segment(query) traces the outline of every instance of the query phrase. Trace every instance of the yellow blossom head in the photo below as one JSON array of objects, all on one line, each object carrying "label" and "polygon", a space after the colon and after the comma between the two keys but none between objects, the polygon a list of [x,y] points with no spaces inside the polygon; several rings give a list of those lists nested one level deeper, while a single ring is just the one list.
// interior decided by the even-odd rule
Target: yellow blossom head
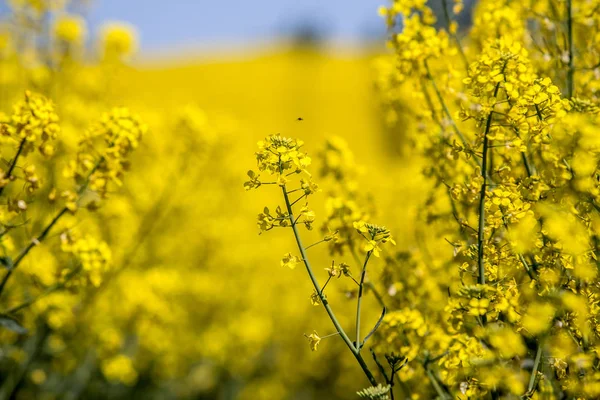
[{"label": "yellow blossom head", "polygon": [[58,40],[68,45],[80,45],[84,43],[87,33],[85,22],[79,15],[65,14],[58,17],[54,24],[54,34]]},{"label": "yellow blossom head", "polygon": [[121,59],[132,55],[137,50],[138,44],[137,33],[134,27],[128,24],[120,22],[112,22],[104,25],[101,29],[101,35],[100,39],[101,45],[101,51],[105,59]]}]

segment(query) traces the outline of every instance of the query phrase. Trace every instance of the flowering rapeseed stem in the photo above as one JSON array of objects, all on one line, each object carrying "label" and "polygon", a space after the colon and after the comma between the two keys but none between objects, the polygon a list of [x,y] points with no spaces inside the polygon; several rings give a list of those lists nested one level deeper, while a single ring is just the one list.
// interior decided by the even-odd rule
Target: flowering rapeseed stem
[{"label": "flowering rapeseed stem", "polygon": [[373,375],[368,368],[365,362],[362,358],[357,348],[350,340],[342,327],[338,321],[326,298],[324,296],[308,260],[304,247],[302,244],[297,227],[294,221],[293,213],[285,186],[283,186],[282,191],[288,212],[289,218],[296,242],[307,271],[317,294],[336,329],[348,347],[353,353],[371,384],[376,385],[377,383]]},{"label": "flowering rapeseed stem", "polygon": [[[321,287],[311,266],[306,252],[308,248],[322,242],[336,242],[338,237],[338,230],[333,233],[328,229],[324,239],[308,247],[303,246],[297,225],[302,224],[310,230],[315,220],[315,214],[308,206],[308,197],[319,191],[317,184],[313,182],[307,168],[311,162],[310,157],[300,149],[304,146],[302,141],[282,137],[278,135],[273,135],[258,143],[259,150],[256,154],[258,169],[275,176],[275,180],[281,188],[282,193],[285,204],[285,211],[277,207],[276,216],[270,214],[269,209],[265,207],[263,213],[259,214],[258,223],[261,232],[268,231],[275,227],[291,227],[301,257],[296,257],[288,253],[280,263],[284,266],[294,267],[301,259],[304,264],[314,289],[310,298],[313,305],[323,305],[337,332],[354,356],[372,385],[376,385],[376,381],[360,353],[360,341],[353,343],[349,338],[336,317],[324,293],[325,289],[333,277],[350,276],[349,267],[343,263],[338,266],[333,262],[331,267],[326,269],[328,273],[328,278],[325,285]],[[369,241],[375,243],[373,248],[368,251],[368,255],[378,250],[377,245],[389,241],[393,241],[387,230],[376,228],[370,225],[360,225],[370,237]],[[300,179],[300,189],[304,192],[297,200],[291,201],[289,196],[292,191],[287,191],[287,186],[290,182],[288,176],[304,173],[309,177]],[[243,184],[246,190],[258,188],[262,185],[257,174],[251,171],[247,174],[251,180]],[[308,337],[313,351],[317,348],[321,338],[315,332]],[[306,202],[295,217],[293,209],[294,205],[303,198]],[[364,274],[360,287],[364,283]]]}]

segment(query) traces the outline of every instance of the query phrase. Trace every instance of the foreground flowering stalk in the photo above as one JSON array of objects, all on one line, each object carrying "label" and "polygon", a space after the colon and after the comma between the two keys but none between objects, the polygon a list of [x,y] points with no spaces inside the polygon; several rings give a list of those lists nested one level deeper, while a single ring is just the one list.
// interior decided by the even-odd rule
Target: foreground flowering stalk
[{"label": "foreground flowering stalk", "polygon": [[[310,299],[315,304],[322,304],[337,332],[354,356],[371,384],[376,387],[377,382],[362,356],[360,352],[365,342],[375,329],[362,341],[360,334],[361,303],[367,267],[371,255],[379,256],[381,243],[393,242],[388,229],[356,220],[353,227],[366,241],[364,248],[366,254],[361,273],[360,281],[353,280],[359,287],[358,292],[356,326],[356,340],[353,342],[340,324],[325,295],[325,289],[333,277],[351,276],[348,266],[343,263],[326,268],[329,276],[325,285],[321,286],[307,255],[307,249],[319,243],[336,241],[338,236],[337,232],[326,234],[323,240],[307,247],[303,245],[298,226],[302,225],[311,230],[315,213],[308,208],[308,196],[319,190],[307,170],[312,160],[301,149],[304,142],[274,135],[258,143],[259,150],[256,154],[259,172],[265,172],[275,177],[275,181],[265,182],[260,180],[260,175],[253,171],[247,172],[250,180],[243,185],[248,190],[267,184],[280,186],[285,206],[285,211],[278,207],[274,216],[267,207],[258,217],[258,225],[261,231],[290,227],[293,232],[300,256],[296,257],[288,252],[280,264],[293,268],[302,260],[314,288],[314,292]],[[304,173],[305,177],[300,179],[300,188],[288,190],[290,176]],[[319,337],[316,332],[307,337],[314,351],[323,337]],[[304,204],[296,215],[293,207],[304,199]],[[298,193],[299,197],[293,201],[290,197],[294,193]]]},{"label": "foreground flowering stalk", "polygon": [[[446,29],[437,23],[432,2],[394,0],[381,12],[386,19],[394,52],[381,87],[384,100],[392,106],[399,93],[412,86],[414,95],[409,108],[414,114],[415,129],[409,136],[425,161],[422,179],[431,185],[418,219],[429,230],[417,250],[390,257],[385,273],[395,291],[386,302],[391,308],[377,334],[379,352],[396,352],[407,357],[407,364],[399,376],[413,396],[427,398],[493,399],[504,398],[542,399],[559,398],[597,399],[600,395],[599,321],[598,250],[600,175],[598,88],[598,40],[586,33],[600,24],[597,1],[554,1],[522,2],[482,0],[475,4],[472,25],[459,41],[453,16],[461,12],[463,3],[456,0],[452,12],[442,0]],[[470,61],[467,69],[455,67],[461,59]],[[452,246],[443,250],[444,241]]]},{"label": "foreground flowering stalk", "polygon": [[[62,208],[42,230],[39,234],[24,247],[13,261],[0,282],[0,295],[2,294],[8,281],[13,274],[32,249],[44,241],[54,226],[68,213],[75,213],[84,194],[90,188],[102,197],[106,197],[108,186],[111,182],[120,186],[125,167],[128,163],[127,157],[137,146],[147,127],[140,122],[139,118],[123,108],[117,108],[103,116],[100,122],[94,125],[84,136],[81,140],[77,160],[70,165],[66,172],[66,176],[73,176],[80,186],[75,193],[68,191],[63,192],[62,196],[65,200],[65,204]],[[98,205],[93,201],[86,205],[91,210],[96,209]],[[23,123],[17,122],[18,132],[28,131],[21,127]],[[39,112],[31,112],[31,115],[38,118]],[[42,133],[40,138],[45,139],[48,134]],[[104,149],[98,151],[104,142]],[[15,159],[21,150],[21,145]]]}]

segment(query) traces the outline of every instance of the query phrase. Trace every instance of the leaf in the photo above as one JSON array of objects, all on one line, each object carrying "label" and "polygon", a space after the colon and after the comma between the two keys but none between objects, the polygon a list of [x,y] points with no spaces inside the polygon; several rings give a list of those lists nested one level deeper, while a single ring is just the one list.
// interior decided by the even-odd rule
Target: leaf
[{"label": "leaf", "polygon": [[0,326],[1,326],[16,333],[21,335],[29,333],[28,332],[28,330],[21,325],[15,320],[5,315],[1,315],[3,316],[0,316]]},{"label": "leaf", "polygon": [[382,311],[382,313],[379,319],[372,330],[369,333],[364,339],[361,345],[361,348],[365,346],[364,345],[369,338],[374,334],[379,327],[382,321],[386,314],[386,308],[384,307]]}]

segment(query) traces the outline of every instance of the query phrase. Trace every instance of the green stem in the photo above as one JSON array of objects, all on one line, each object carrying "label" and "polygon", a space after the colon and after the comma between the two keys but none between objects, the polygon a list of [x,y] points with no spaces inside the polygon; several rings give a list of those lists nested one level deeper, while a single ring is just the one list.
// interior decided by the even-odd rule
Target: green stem
[{"label": "green stem", "polygon": [[[373,282],[371,281],[366,277],[365,279],[365,283],[373,293],[375,297],[381,306],[387,309],[388,308],[386,305],[382,295],[381,295]],[[350,244],[349,248],[352,255],[354,259],[357,264],[361,264],[357,254],[356,253],[355,249]],[[352,278],[360,287],[360,284],[352,277]]]},{"label": "green stem", "polygon": [[356,343],[357,351],[360,352],[361,345],[360,336],[361,305],[362,301],[363,288],[365,280],[367,267],[368,262],[373,251],[369,251],[366,255],[363,266],[361,277],[359,284],[359,288],[357,302],[356,325]]},{"label": "green stem", "polygon": [[46,237],[50,231],[60,219],[68,210],[66,207],[61,210],[45,228],[40,235],[38,235],[35,239],[31,240],[27,246],[21,251],[15,260],[10,269],[9,268],[0,283],[0,295],[2,294],[5,287],[14,270],[16,269],[33,248],[42,242]]},{"label": "green stem", "polygon": [[478,234],[478,283],[482,285],[485,284],[485,274],[484,251],[484,240],[485,218],[485,202],[487,178],[486,170],[487,166],[487,158],[488,144],[487,129],[484,137],[483,146],[482,171],[481,174],[483,181],[480,191],[479,211]]},{"label": "green stem", "polygon": [[541,358],[543,352],[541,343],[538,343],[538,347],[537,349],[536,356],[529,382],[528,389],[527,393],[531,396],[533,393],[534,387],[536,380],[537,373],[540,367]]},{"label": "green stem", "polygon": [[307,250],[321,243],[325,242],[325,239],[321,239],[323,240],[320,240],[310,245],[305,248]]},{"label": "green stem", "polygon": [[306,252],[301,240],[296,224],[294,224],[294,219],[291,205],[285,185],[282,188],[283,195],[285,202],[294,236],[303,261],[314,288],[319,295],[323,305],[329,317],[340,336],[351,351],[366,375],[371,385],[376,386],[377,382],[364,360],[341,326],[323,293],[309,262]]},{"label": "green stem", "polygon": [[[487,185],[487,167],[489,142],[488,133],[489,133],[492,119],[493,111],[490,112],[487,118],[484,134],[483,143],[482,157],[481,176],[483,180],[480,191],[478,234],[478,283],[484,286],[485,282],[484,244],[485,216],[485,200]],[[497,83],[494,92],[494,99],[497,95],[500,87],[500,83]]]},{"label": "green stem", "polygon": [[574,58],[573,29],[572,6],[572,0],[567,0],[567,27],[568,49],[568,55],[569,59],[568,63],[567,80],[567,97],[570,98],[573,96],[574,84]]},{"label": "green stem", "polygon": [[[19,254],[15,259],[10,269],[8,269],[0,283],[0,294],[1,296],[7,283],[15,269],[16,269],[33,248],[41,243],[47,236],[51,230],[58,222],[69,210],[67,207],[64,207],[43,230],[36,238],[32,239],[29,243]],[[82,195],[89,185],[90,178],[104,160],[104,157],[101,157],[89,173],[83,185],[77,191],[78,196]]]},{"label": "green stem", "polygon": [[440,91],[434,78],[430,71],[427,61],[424,61],[424,65],[426,70],[428,80],[432,83],[433,88],[446,116],[450,122],[456,134],[460,139],[464,146],[467,147],[467,142],[464,136],[460,131],[453,118],[446,104]]},{"label": "green stem", "polygon": [[425,369],[428,377],[438,395],[442,400],[446,400],[449,398],[438,382],[437,379],[429,367],[430,366],[425,366]]},{"label": "green stem", "polygon": [[448,8],[447,0],[442,0],[443,9],[445,21],[447,26],[448,32],[452,38],[453,38],[457,45],[458,50],[465,65],[465,68],[468,72],[469,63],[464,51],[462,45],[458,36],[456,33],[451,33],[451,23],[452,21],[449,13]]},{"label": "green stem", "polygon": [[[20,143],[17,151],[15,156],[11,162],[8,169],[6,174],[5,179],[9,180],[12,178],[12,174],[14,169],[21,154],[23,149],[26,142],[26,139],[22,139]],[[2,186],[4,187],[0,187],[0,194],[1,196],[6,186]]]}]

